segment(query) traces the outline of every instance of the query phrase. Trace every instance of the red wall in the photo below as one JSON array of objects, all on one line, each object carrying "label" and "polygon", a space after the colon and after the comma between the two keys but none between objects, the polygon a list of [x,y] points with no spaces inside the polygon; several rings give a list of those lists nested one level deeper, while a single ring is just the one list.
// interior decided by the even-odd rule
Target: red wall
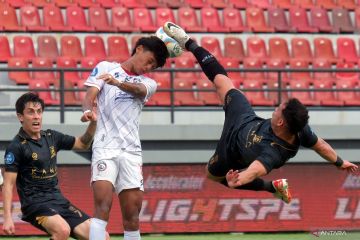
[{"label": "red wall", "polygon": [[[267,179],[288,178],[293,194],[293,200],[290,204],[286,204],[266,192],[241,191],[228,189],[219,184],[208,181],[204,177],[204,165],[169,165],[143,166],[144,176],[145,194],[141,216],[141,232],[148,233],[183,232],[235,232],[258,231],[305,231],[328,230],[360,230],[360,174],[352,175],[340,170],[329,164],[312,164],[300,165],[296,164],[288,165],[270,174]],[[92,215],[92,194],[89,184],[90,166],[71,166],[69,167],[59,167],[59,176],[63,193],[76,205],[88,213]],[[16,230],[18,235],[35,234],[41,233],[30,225],[19,220],[20,205],[16,194],[14,200],[14,218],[16,222]],[[118,201],[115,196],[108,230],[112,233],[122,233],[121,218]],[[0,221],[3,221],[1,210]]]}]

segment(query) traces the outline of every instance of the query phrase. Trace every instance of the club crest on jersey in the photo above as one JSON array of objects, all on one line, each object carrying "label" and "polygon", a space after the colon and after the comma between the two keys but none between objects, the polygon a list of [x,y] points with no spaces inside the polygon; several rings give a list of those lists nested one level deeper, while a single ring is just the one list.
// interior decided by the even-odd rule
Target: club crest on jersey
[{"label": "club crest on jersey", "polygon": [[5,160],[4,158],[6,164],[10,164],[14,163],[15,159],[15,157],[13,153],[12,152],[8,152],[5,156]]},{"label": "club crest on jersey", "polygon": [[97,165],[97,169],[100,171],[102,171],[106,170],[107,166],[105,162],[104,161],[100,161]]},{"label": "club crest on jersey", "polygon": [[114,78],[116,78],[116,79],[120,77],[120,73],[119,72],[115,72],[114,74]]},{"label": "club crest on jersey", "polygon": [[94,77],[95,76],[98,74],[98,69],[96,66],[91,73],[90,76]]}]

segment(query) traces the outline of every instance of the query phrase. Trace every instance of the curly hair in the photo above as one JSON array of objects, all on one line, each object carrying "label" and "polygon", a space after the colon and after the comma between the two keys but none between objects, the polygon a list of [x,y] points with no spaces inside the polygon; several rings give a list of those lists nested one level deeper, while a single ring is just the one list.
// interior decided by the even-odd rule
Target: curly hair
[{"label": "curly hair", "polygon": [[139,39],[136,43],[134,48],[132,52],[132,55],[134,55],[138,46],[142,45],[146,50],[150,51],[154,54],[157,64],[158,67],[161,67],[165,65],[166,60],[169,56],[169,53],[165,44],[162,40],[155,36],[150,36],[148,37],[143,37]]},{"label": "curly hair", "polygon": [[39,97],[37,93],[31,92],[29,92],[24,94],[18,98],[15,105],[16,111],[16,113],[21,114],[23,114],[24,108],[25,110],[25,105],[29,102],[40,103],[42,110],[44,110],[45,106],[44,101]]},{"label": "curly hair", "polygon": [[282,111],[283,117],[284,117],[287,124],[289,130],[291,134],[296,134],[302,130],[308,122],[309,117],[307,108],[297,99],[295,98],[291,98],[286,102],[286,106]]}]

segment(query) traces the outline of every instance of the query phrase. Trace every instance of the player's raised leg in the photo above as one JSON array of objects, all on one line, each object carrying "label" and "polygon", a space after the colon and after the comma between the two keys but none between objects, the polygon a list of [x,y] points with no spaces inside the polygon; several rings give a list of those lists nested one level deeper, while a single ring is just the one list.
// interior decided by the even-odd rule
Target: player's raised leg
[{"label": "player's raised leg", "polygon": [[228,78],[227,74],[224,68],[217,60],[212,54],[202,47],[198,45],[194,40],[190,38],[182,28],[175,24],[171,22],[166,22],[163,27],[166,34],[176,40],[182,48],[186,49],[194,54],[203,71],[206,75],[214,84],[218,94],[223,103],[227,93],[230,89],[235,88],[230,78]]}]

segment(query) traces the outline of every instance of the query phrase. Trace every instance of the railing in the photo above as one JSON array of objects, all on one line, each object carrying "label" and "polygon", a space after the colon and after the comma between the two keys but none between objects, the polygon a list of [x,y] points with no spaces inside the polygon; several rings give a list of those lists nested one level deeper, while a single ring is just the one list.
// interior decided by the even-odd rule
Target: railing
[{"label": "railing", "polygon": [[[346,89],[307,89],[287,89],[282,87],[282,74],[286,72],[360,72],[360,69],[286,69],[282,68],[262,69],[264,68],[256,69],[248,69],[228,68],[226,72],[277,72],[278,88],[262,89],[240,89],[243,91],[257,92],[261,91],[270,92],[278,92],[278,105],[282,100],[282,92],[304,92],[311,91],[313,92],[318,91],[324,92],[335,91],[344,92],[349,91],[354,92],[360,92],[360,89],[356,88]],[[60,122],[64,124],[65,115],[65,111],[78,111],[82,108],[80,106],[76,107],[65,106],[65,92],[70,91],[86,91],[86,89],[74,89],[64,88],[64,76],[65,72],[89,72],[93,69],[75,68],[10,68],[0,67],[0,72],[59,72],[60,88],[58,89],[54,88],[50,89],[37,89],[32,91],[40,91],[60,92],[60,102],[59,107],[46,108],[52,111],[60,111]],[[170,92],[171,99],[171,103],[169,107],[146,107],[145,110],[151,110],[170,111],[171,117],[171,123],[174,123],[174,119],[175,111],[190,110],[198,111],[201,110],[212,111],[216,110],[217,111],[222,109],[220,107],[208,107],[202,108],[198,107],[194,108],[181,106],[179,107],[175,106],[174,92],[202,91],[205,92],[215,90],[197,89],[175,89],[174,86],[175,72],[201,72],[201,69],[187,68],[178,69],[170,68],[168,69],[160,69],[155,72],[170,72],[171,80],[169,89],[159,89],[158,92]],[[0,92],[18,92],[29,91],[29,88],[19,86],[16,88],[1,88]],[[0,111],[14,111],[14,108],[1,108]],[[360,106],[356,107],[348,107],[345,109],[356,110],[360,110]]]}]

